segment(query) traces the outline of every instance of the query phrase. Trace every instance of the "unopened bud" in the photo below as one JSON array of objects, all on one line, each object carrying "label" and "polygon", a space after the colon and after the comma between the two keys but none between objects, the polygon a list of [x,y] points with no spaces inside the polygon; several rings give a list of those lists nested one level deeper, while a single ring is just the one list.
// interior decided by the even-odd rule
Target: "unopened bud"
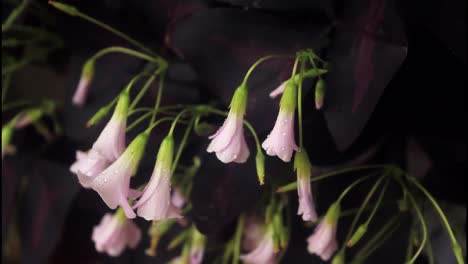
[{"label": "unopened bud", "polygon": [[317,82],[316,84],[315,91],[315,105],[317,110],[321,109],[323,105],[326,88],[325,86],[325,82],[324,80],[320,78]]}]

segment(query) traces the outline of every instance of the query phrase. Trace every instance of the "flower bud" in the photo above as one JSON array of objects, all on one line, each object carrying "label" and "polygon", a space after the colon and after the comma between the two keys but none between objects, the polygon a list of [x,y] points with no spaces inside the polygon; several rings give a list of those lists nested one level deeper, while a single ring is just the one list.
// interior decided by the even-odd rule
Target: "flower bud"
[{"label": "flower bud", "polygon": [[259,150],[256,155],[256,168],[257,174],[259,181],[260,185],[262,185],[264,184],[265,168],[265,161],[264,163],[265,158],[262,152]]},{"label": "flower bud", "polygon": [[79,11],[73,6],[62,3],[61,3],[54,1],[49,1],[49,5],[50,4],[61,11],[66,13],[69,15],[73,16],[77,16],[79,13]]},{"label": "flower bud", "polygon": [[315,91],[315,105],[317,110],[321,109],[323,105],[324,98],[326,89],[325,82],[323,79],[319,79],[316,84]]},{"label": "flower bud", "polygon": [[350,239],[346,244],[347,247],[351,247],[355,245],[362,237],[366,232],[367,230],[367,224],[363,224],[358,227],[358,228]]}]

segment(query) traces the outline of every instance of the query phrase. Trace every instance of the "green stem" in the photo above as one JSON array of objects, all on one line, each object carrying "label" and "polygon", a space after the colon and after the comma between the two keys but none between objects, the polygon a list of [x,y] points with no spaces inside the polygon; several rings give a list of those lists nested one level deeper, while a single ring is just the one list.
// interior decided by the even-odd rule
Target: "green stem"
[{"label": "green stem", "polygon": [[458,263],[461,264],[465,263],[462,252],[457,240],[447,219],[444,213],[435,199],[427,190],[427,189],[420,184],[416,179],[406,174],[406,178],[424,193],[424,194],[432,204],[438,213],[448,233],[451,240],[453,249]]},{"label": "green stem", "polygon": [[[345,239],[347,243],[351,237],[351,235],[355,232],[355,228],[358,221],[364,209],[367,205],[375,192],[384,178],[385,178],[385,174],[378,179],[369,192],[365,198],[363,202],[353,220],[350,227]],[[343,248],[347,245],[343,244]]]},{"label": "green stem", "polygon": [[241,244],[242,232],[244,228],[244,214],[240,215],[235,233],[234,243],[233,248],[233,253],[232,264],[236,264],[239,262],[240,250]]},{"label": "green stem", "polygon": [[342,200],[352,189],[353,188],[357,185],[373,176],[377,175],[379,174],[374,173],[370,173],[372,174],[369,174],[356,180],[351,184],[342,192],[337,201],[337,203],[341,203]]},{"label": "green stem", "polygon": [[165,76],[165,72],[163,71],[160,76],[159,79],[159,83],[158,92],[156,98],[153,115],[152,116],[150,122],[150,124],[153,123],[156,118],[157,113],[160,105],[160,103],[162,96],[164,80]]},{"label": "green stem", "polygon": [[150,133],[152,129],[153,129],[158,125],[161,123],[167,121],[171,121],[175,119],[171,117],[165,117],[163,118],[162,118],[158,120],[149,126],[145,131],[149,133]]},{"label": "green stem", "polygon": [[2,33],[8,30],[14,22],[19,15],[25,10],[30,1],[31,0],[23,0],[10,14],[8,17],[2,25]]},{"label": "green stem", "polygon": [[406,249],[405,263],[408,263],[410,259],[413,254],[413,241],[415,236],[415,232],[413,231],[413,227],[414,223],[412,221],[410,232],[408,237],[407,250]]},{"label": "green stem", "polygon": [[302,149],[304,148],[303,143],[303,127],[302,108],[302,97],[303,77],[305,69],[305,63],[303,57],[301,57],[301,63],[299,77],[298,96],[297,95],[298,113],[299,133],[299,148]]},{"label": "green stem", "polygon": [[3,107],[4,103],[7,93],[7,91],[10,85],[11,79],[12,74],[6,74],[4,78],[2,88],[2,97],[1,99],[2,111],[5,109]]},{"label": "green stem", "polygon": [[183,150],[185,146],[191,131],[192,131],[193,126],[195,118],[193,117],[192,117],[186,129],[182,139],[180,143],[175,157],[173,162],[171,170],[171,174],[175,174],[174,173],[176,169]]},{"label": "green stem", "polygon": [[161,72],[162,68],[160,67],[150,76],[144,85],[135,98],[132,102],[129,108],[129,111],[132,111],[139,102],[144,95],[147,91],[150,86],[158,74]]},{"label": "green stem", "polygon": [[377,201],[376,201],[375,205],[372,210],[368,218],[365,223],[367,225],[369,225],[378,209],[379,208],[384,196],[390,181],[390,178],[387,178],[387,180],[379,196]]},{"label": "green stem", "polygon": [[281,54],[271,54],[273,55],[268,55],[261,58],[254,63],[250,68],[246,74],[243,80],[242,85],[247,85],[248,78],[249,78],[255,68],[261,63],[269,59],[276,58],[294,58],[294,56],[293,55]]},{"label": "green stem", "polygon": [[408,193],[408,197],[412,204],[413,204],[413,208],[414,208],[421,224],[423,235],[422,241],[419,248],[418,249],[413,256],[407,263],[414,263],[414,262],[420,254],[424,248],[427,240],[427,228],[426,223],[424,219],[424,217],[418,205],[413,196],[409,191]]},{"label": "green stem", "polygon": [[[337,175],[345,173],[350,172],[361,170],[376,169],[383,169],[388,168],[393,166],[395,165],[389,164],[374,164],[376,165],[371,165],[359,166],[333,171],[328,173],[322,174],[316,177],[311,177],[311,182],[315,182],[318,181]],[[277,189],[276,192],[285,192],[292,191],[297,189],[297,181],[295,181],[288,184],[282,186]]]},{"label": "green stem", "polygon": [[193,110],[189,108],[186,108],[177,115],[172,123],[171,127],[169,131],[168,136],[173,136],[173,133],[175,129],[175,127],[177,124],[179,120],[183,115],[184,114],[187,112]]},{"label": "green stem", "polygon": [[252,125],[248,121],[244,119],[244,125],[248,128],[254,139],[256,143],[257,151],[261,152],[261,145],[258,137],[255,130]]},{"label": "green stem", "polygon": [[158,63],[158,64],[162,62],[163,64],[166,63],[159,58],[155,58],[148,55],[128,48],[117,46],[112,46],[103,49],[99,51],[90,58],[90,60],[96,60],[103,56],[108,54],[111,53],[121,53],[139,58],[145,60],[153,62]]},{"label": "green stem", "polygon": [[[313,53],[314,55],[313,56],[309,56],[310,60],[311,63],[314,69],[319,70],[319,69],[316,64],[314,60],[314,58],[318,58],[319,57],[315,55],[315,53]],[[318,76],[319,80],[320,79],[322,78],[320,73]]]},{"label": "green stem", "polygon": [[147,118],[149,118],[152,114],[152,112],[148,112],[141,116],[137,119],[130,125],[127,127],[126,132],[130,131],[132,129],[137,125]]},{"label": "green stem", "polygon": [[5,104],[6,105],[2,106],[2,112],[10,109],[27,105],[32,104],[30,101],[24,100],[19,100],[21,101],[17,101]]},{"label": "green stem", "polygon": [[101,27],[126,40],[137,47],[149,54],[150,54],[155,57],[162,61],[166,61],[163,58],[153,51],[134,39],[122,32],[102,22],[79,11],[78,10],[77,16],[78,16],[92,23]]}]

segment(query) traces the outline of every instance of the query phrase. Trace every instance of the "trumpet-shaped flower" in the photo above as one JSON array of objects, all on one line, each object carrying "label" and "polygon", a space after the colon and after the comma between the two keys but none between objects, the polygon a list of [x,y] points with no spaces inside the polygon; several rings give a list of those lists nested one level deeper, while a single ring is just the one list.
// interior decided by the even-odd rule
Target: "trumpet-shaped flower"
[{"label": "trumpet-shaped flower", "polygon": [[124,209],[125,213],[128,218],[133,218],[136,216],[129,204],[127,200],[129,196],[133,195],[129,188],[130,178],[137,170],[139,162],[143,155],[145,146],[149,136],[149,132],[145,131],[136,137],[130,144],[122,155],[108,167],[97,175],[93,177],[83,174],[79,169],[77,174],[81,183],[85,186],[90,187],[98,193],[109,208],[114,209],[119,205]]},{"label": "trumpet-shaped flower", "polygon": [[118,210],[114,216],[108,213],[104,215],[99,225],[95,226],[92,233],[92,239],[95,243],[95,247],[98,252],[104,252],[111,256],[115,257],[120,255],[126,247],[133,249],[137,246],[141,238],[141,232],[137,225],[131,220],[127,219],[121,210]]},{"label": "trumpet-shaped flower", "polygon": [[339,203],[335,203],[330,206],[323,220],[319,223],[315,229],[313,234],[307,239],[309,253],[318,255],[322,260],[327,261],[330,259],[337,249],[338,245],[337,244],[336,237],[337,223],[340,211],[340,207]]},{"label": "trumpet-shaped flower", "polygon": [[255,249],[246,254],[240,255],[240,259],[247,263],[252,264],[275,264],[275,256],[276,256],[275,252],[274,239],[273,241],[272,230],[265,232],[262,238],[258,244]]},{"label": "trumpet-shaped flower", "polygon": [[[80,173],[86,180],[86,177],[92,179],[102,172],[121,156],[125,149],[125,132],[129,101],[129,97],[128,93],[123,93],[120,97],[116,108],[110,120],[106,125],[92,147],[88,152],[77,151],[76,156],[76,162],[71,165],[70,171],[76,174]],[[81,177],[79,177],[80,183],[86,188],[88,188],[86,181],[81,181]]]},{"label": "trumpet-shaped flower", "polygon": [[224,122],[223,126],[213,135],[209,137],[212,140],[207,149],[208,152],[215,152],[218,159],[225,163],[233,162],[244,163],[248,158],[250,153],[244,137],[243,119],[246,110],[247,98],[247,90],[246,86],[240,86],[236,91],[231,102],[230,111],[227,118]]},{"label": "trumpet-shaped flower", "polygon": [[163,140],[159,149],[155,166],[151,177],[141,197],[133,207],[133,208],[137,208],[137,214],[149,221],[150,220],[157,221],[172,218],[179,218],[180,214],[179,209],[172,204],[171,197],[171,185],[170,181],[171,177],[171,168],[173,156],[173,151],[174,145],[172,136],[169,135]]},{"label": "trumpet-shaped flower", "polygon": [[305,221],[316,221],[317,216],[311,190],[310,177],[311,179],[311,165],[307,154],[305,150],[300,151],[302,152],[296,152],[295,156],[294,165],[295,169],[297,172],[297,179],[298,187],[297,187],[299,202],[298,215],[302,215],[302,219]]},{"label": "trumpet-shaped flower", "polygon": [[285,162],[290,162],[293,152],[298,150],[294,137],[294,116],[296,105],[297,90],[296,87],[292,81],[288,81],[281,99],[279,113],[273,129],[265,141],[261,144],[269,156],[277,156]]}]

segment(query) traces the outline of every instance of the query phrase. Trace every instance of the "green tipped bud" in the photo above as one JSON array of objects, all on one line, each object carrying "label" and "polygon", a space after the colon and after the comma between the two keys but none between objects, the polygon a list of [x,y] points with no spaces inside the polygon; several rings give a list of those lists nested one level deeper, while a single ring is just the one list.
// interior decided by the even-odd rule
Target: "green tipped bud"
[{"label": "green tipped bud", "polygon": [[90,127],[96,124],[103,118],[107,115],[110,109],[108,106],[103,106],[105,107],[102,107],[87,121],[86,126],[89,127]]},{"label": "green tipped bud", "polygon": [[297,172],[298,177],[309,176],[310,178],[312,167],[308,157],[307,153],[303,148],[300,152],[296,152],[295,154],[294,161],[294,168]]},{"label": "green tipped bud", "polygon": [[336,225],[336,224],[338,221],[340,213],[341,208],[339,202],[334,202],[329,208],[324,218],[324,221],[328,222],[328,223]]},{"label": "green tipped bud", "polygon": [[76,16],[79,15],[79,11],[73,6],[61,3],[54,1],[49,1],[49,5],[50,4],[61,11],[68,14],[72,16]]},{"label": "green tipped bud", "polygon": [[293,113],[295,111],[297,103],[297,87],[293,81],[289,80],[286,84],[286,86],[280,101],[280,111],[285,111],[289,113]]},{"label": "green tipped bud", "polygon": [[323,105],[326,88],[325,82],[323,79],[319,79],[316,84],[315,91],[315,105],[317,110],[321,109]]},{"label": "green tipped bud", "polygon": [[14,127],[10,121],[9,123],[8,123],[2,127],[2,156],[3,156],[9,145],[13,134],[14,128]]},{"label": "green tipped bud", "polygon": [[116,106],[115,110],[114,115],[116,114],[120,116],[118,117],[125,118],[126,118],[128,114],[129,109],[129,105],[130,97],[128,92],[126,91],[125,91],[120,94],[119,99]]},{"label": "green tipped bud", "polygon": [[17,128],[21,128],[26,126],[39,120],[43,115],[43,110],[39,108],[33,108],[35,109],[30,109],[25,111],[21,116],[21,118],[17,121],[15,125]]},{"label": "green tipped bud", "polygon": [[260,185],[263,185],[264,183],[265,169],[265,159],[264,155],[261,150],[257,150],[256,159],[255,158],[256,164],[256,169],[258,178]]},{"label": "green tipped bud", "polygon": [[122,159],[128,160],[129,165],[132,166],[132,170],[133,170],[132,176],[134,176],[135,175],[138,168],[140,162],[143,156],[147,142],[149,137],[149,133],[146,131],[144,131],[134,138],[132,142],[130,143],[125,151],[122,155],[122,156],[126,156]]},{"label": "green tipped bud", "polygon": [[168,170],[170,170],[172,165],[174,148],[174,141],[172,136],[169,135],[165,137],[161,143],[157,156],[157,159],[156,164]]},{"label": "green tipped bud", "polygon": [[114,213],[114,218],[121,224],[122,224],[126,223],[127,219],[127,218],[124,211],[122,207],[119,207],[115,214]]},{"label": "green tipped bud", "polygon": [[365,224],[363,224],[358,227],[358,228],[347,243],[346,244],[347,247],[351,247],[355,245],[363,236],[367,231],[367,225]]},{"label": "green tipped bud", "polygon": [[203,248],[204,248],[205,243],[206,241],[206,237],[197,230],[197,228],[193,227],[192,238],[192,247]]},{"label": "green tipped bud", "polygon": [[232,112],[238,115],[244,115],[246,111],[248,94],[247,87],[244,85],[240,85],[236,90],[233,96],[231,101],[230,108]]},{"label": "green tipped bud", "polygon": [[81,78],[90,81],[93,79],[95,70],[95,62],[94,58],[91,58],[85,63],[82,69]]},{"label": "green tipped bud", "polygon": [[341,250],[333,257],[335,258],[333,258],[331,263],[334,264],[342,264],[346,263],[344,261],[344,252],[345,251]]}]

